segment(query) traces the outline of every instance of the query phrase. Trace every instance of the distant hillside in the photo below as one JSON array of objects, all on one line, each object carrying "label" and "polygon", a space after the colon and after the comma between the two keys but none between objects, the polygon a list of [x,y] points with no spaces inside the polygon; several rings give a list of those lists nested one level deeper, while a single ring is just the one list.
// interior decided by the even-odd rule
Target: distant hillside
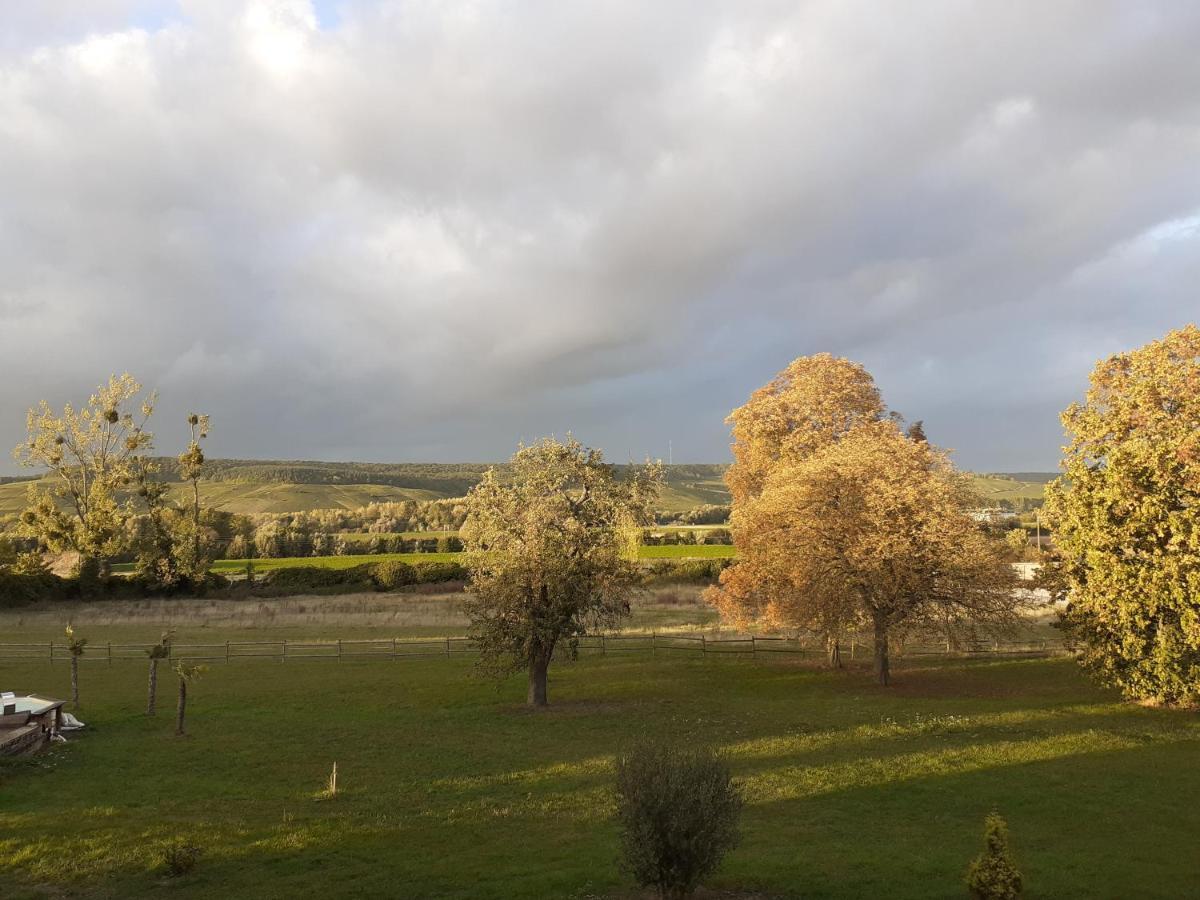
[{"label": "distant hillside", "polygon": [[[358,508],[372,502],[433,499],[462,496],[482,477],[490,464],[380,463],[214,459],[206,463],[209,475],[202,483],[202,500],[207,505],[242,514],[292,512],[324,508]],[[662,511],[677,512],[708,504],[728,504],[730,495],[723,481],[724,464],[683,464],[666,467],[666,484],[659,504]],[[1056,476],[1052,473],[994,473],[973,476],[984,503],[1041,499],[1045,483]],[[16,513],[25,505],[27,483],[0,481],[0,515]],[[163,480],[177,482],[178,472],[174,459],[161,460]],[[182,496],[183,485],[173,485],[172,493]],[[505,464],[495,465],[503,473]]]},{"label": "distant hillside", "polygon": [[996,473],[995,477],[1012,479],[1017,481],[1041,484],[1047,484],[1059,477],[1061,473],[1057,472],[1015,472],[1011,473]]},{"label": "distant hillside", "polygon": [[1045,485],[1057,477],[1057,473],[991,473],[972,475],[975,488],[985,502],[995,503],[1001,501],[1008,501],[1018,506],[1023,501],[1039,500],[1043,498]]}]

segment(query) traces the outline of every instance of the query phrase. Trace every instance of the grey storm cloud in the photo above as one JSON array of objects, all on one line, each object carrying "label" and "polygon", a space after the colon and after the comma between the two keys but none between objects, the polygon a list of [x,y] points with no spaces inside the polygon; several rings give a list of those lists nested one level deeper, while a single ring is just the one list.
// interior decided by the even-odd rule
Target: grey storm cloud
[{"label": "grey storm cloud", "polygon": [[222,455],[372,459],[485,460],[506,457],[519,439],[569,430],[617,458],[665,455],[672,440],[677,461],[727,459],[726,413],[795,356],[825,350],[866,363],[891,403],[975,469],[1051,469],[1061,442],[1056,412],[1081,393],[1093,361],[1198,318],[1200,305],[1200,6],[1176,3],[730,3],[394,2],[47,0],[5,11],[0,59],[0,441],[16,444],[30,402],[80,399],[108,373],[129,370],[161,392],[160,447],[174,450],[190,407],[214,415],[213,452]]}]

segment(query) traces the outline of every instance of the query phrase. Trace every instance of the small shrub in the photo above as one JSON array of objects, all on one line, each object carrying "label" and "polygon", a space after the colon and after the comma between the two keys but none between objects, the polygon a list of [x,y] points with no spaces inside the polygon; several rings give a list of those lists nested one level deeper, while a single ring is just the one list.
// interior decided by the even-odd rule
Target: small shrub
[{"label": "small shrub", "polygon": [[182,840],[175,840],[163,846],[160,856],[163,867],[168,877],[180,877],[189,873],[195,867],[201,852],[201,848],[189,844]]},{"label": "small shrub", "polygon": [[417,574],[413,566],[399,560],[387,560],[374,565],[372,572],[372,578],[377,590],[384,591],[390,591],[417,583]]},{"label": "small shrub", "polygon": [[737,844],[739,838],[737,825],[743,801],[725,763],[708,750],[645,743],[618,758],[616,768],[617,816],[622,832],[621,842],[624,867],[640,885],[655,888],[661,898],[682,898],[690,896],[700,882],[717,868],[725,854]]},{"label": "small shrub", "polygon": [[977,900],[1014,900],[1020,896],[1022,889],[1022,878],[1014,863],[1008,844],[1008,833],[1006,821],[997,813],[993,812],[985,819],[985,851],[973,861],[967,873],[966,882],[971,896]]}]

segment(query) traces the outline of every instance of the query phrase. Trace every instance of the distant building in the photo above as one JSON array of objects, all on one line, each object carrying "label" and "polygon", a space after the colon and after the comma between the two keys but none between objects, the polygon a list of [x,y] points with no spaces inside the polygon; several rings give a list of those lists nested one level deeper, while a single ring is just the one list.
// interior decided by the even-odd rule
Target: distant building
[{"label": "distant building", "polygon": [[985,508],[970,511],[969,515],[976,522],[992,524],[1009,521],[1016,518],[1016,513],[999,508]]}]

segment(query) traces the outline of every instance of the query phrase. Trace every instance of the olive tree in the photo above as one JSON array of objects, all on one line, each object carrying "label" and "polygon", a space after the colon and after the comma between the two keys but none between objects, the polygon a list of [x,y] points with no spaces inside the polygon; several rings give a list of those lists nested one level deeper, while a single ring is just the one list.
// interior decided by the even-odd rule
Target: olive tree
[{"label": "olive tree", "polygon": [[621,844],[624,867],[640,885],[654,888],[663,899],[690,897],[702,880],[717,869],[725,854],[737,845],[739,838],[738,824],[743,802],[742,794],[732,780],[728,765],[709,750],[658,743],[645,743],[618,757],[616,764],[617,819],[621,829]]},{"label": "olive tree", "polygon": [[528,672],[528,704],[546,706],[548,667],[557,648],[575,652],[579,638],[591,630],[610,626],[629,612],[629,601],[639,582],[635,543],[631,550],[630,535],[649,521],[662,467],[648,465],[619,480],[613,466],[604,463],[602,454],[569,437],[564,443],[549,438],[517,451],[504,478],[492,469],[466,497],[467,516],[461,532],[470,571],[470,634],[481,650],[481,667],[498,676],[524,670]]}]

